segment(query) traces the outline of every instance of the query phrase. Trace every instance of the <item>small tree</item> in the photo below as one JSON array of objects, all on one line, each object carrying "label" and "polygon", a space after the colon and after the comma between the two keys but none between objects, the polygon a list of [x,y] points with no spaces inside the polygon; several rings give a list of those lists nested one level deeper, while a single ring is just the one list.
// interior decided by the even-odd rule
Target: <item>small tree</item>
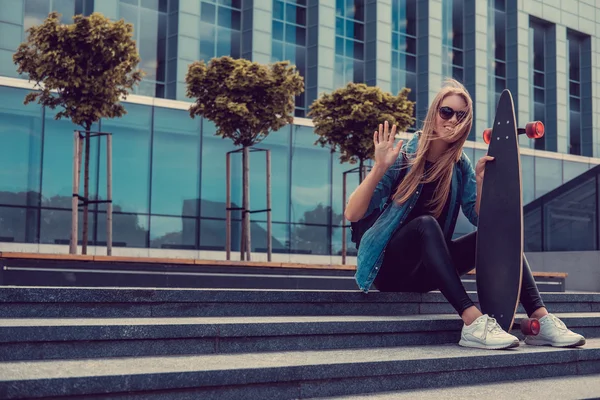
[{"label": "small tree", "polygon": [[[213,122],[217,128],[216,135],[231,139],[235,146],[243,146],[243,193],[242,208],[247,211],[249,207],[249,148],[266,138],[271,131],[276,131],[293,121],[295,97],[304,91],[303,78],[289,62],[278,62],[271,65],[264,65],[243,59],[235,59],[225,56],[211,59],[207,65],[204,61],[195,62],[190,65],[186,76],[187,96],[196,100],[189,110],[191,117],[200,116]],[[248,212],[243,212],[242,221],[242,240],[250,260],[250,217]]]},{"label": "small tree", "polygon": [[320,136],[315,143],[323,146],[330,146],[332,151],[340,151],[340,163],[348,162],[352,164],[359,163],[359,179],[361,183],[364,176],[364,162],[373,157],[374,152],[373,139],[373,132],[378,129],[378,125],[388,120],[390,124],[396,124],[398,132],[404,131],[414,123],[413,111],[415,103],[407,99],[410,89],[404,88],[395,96],[390,93],[381,91],[379,87],[370,87],[364,84],[350,83],[347,86],[336,90],[330,94],[325,93],[311,105],[308,116],[313,118],[316,134]]},{"label": "small tree", "polygon": [[[315,143],[323,146],[330,146],[332,152],[340,151],[340,163],[348,162],[352,164],[359,163],[359,182],[363,181],[365,174],[364,162],[374,156],[373,132],[378,129],[378,125],[387,121],[391,124],[396,124],[398,133],[404,131],[414,123],[413,111],[415,103],[407,99],[410,89],[404,88],[395,96],[390,93],[381,91],[379,87],[370,87],[364,84],[349,83],[347,86],[336,90],[330,94],[324,94],[312,104],[308,116],[313,118],[316,134],[320,136]],[[346,227],[345,222],[342,226],[342,264],[346,263]],[[343,203],[343,210],[345,211],[346,199],[344,194]],[[345,172],[356,172],[354,168]]]},{"label": "small tree", "polygon": [[[113,22],[99,13],[94,13],[88,17],[78,15],[74,17],[74,24],[60,24],[58,13],[52,12],[41,25],[29,28],[27,41],[21,44],[13,57],[14,63],[18,65],[18,72],[28,74],[29,80],[35,81],[40,90],[28,94],[25,99],[25,105],[38,99],[38,103],[53,110],[59,106],[61,110],[54,119],[69,118],[74,124],[82,126],[85,131],[84,207],[83,212],[83,238],[82,253],[86,255],[88,231],[89,165],[91,126],[102,118],[120,117],[126,113],[125,108],[119,103],[142,78],[142,72],[135,69],[140,60],[135,42],[132,38],[133,26],[121,20]],[[76,239],[72,238],[71,250],[71,254],[76,252]],[[81,164],[78,158],[77,165]]]}]

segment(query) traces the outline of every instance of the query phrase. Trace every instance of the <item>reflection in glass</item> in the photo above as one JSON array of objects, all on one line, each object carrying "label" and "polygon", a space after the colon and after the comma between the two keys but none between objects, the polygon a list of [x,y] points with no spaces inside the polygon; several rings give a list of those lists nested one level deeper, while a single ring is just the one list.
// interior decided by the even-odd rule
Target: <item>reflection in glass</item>
[{"label": "reflection in glass", "polygon": [[0,242],[34,243],[38,243],[39,239],[38,228],[38,224],[39,208],[34,208],[0,207]]},{"label": "reflection in glass", "polygon": [[154,113],[154,133],[152,155],[152,181],[151,212],[155,214],[172,215],[198,216],[198,205],[200,178],[200,118],[192,119],[185,110],[176,110],[156,107]]},{"label": "reflection in glass", "polygon": [[462,82],[464,79],[463,72],[464,64],[461,55],[464,50],[464,43],[463,39],[464,29],[464,0],[443,0],[442,5],[442,74],[444,78],[451,77]]},{"label": "reflection in glass", "polygon": [[[202,175],[201,180],[201,215],[205,217],[218,218],[226,218],[226,153],[239,148],[233,146],[233,142],[229,139],[215,136],[216,129],[213,123],[207,120],[202,120],[202,132],[203,138],[201,163],[202,163],[201,171]],[[234,153],[231,156],[231,207],[241,207],[242,203],[242,158],[240,153]],[[233,218],[241,219],[241,215],[238,210],[231,213]],[[254,190],[250,189],[251,197]],[[251,154],[251,159],[256,155]]]},{"label": "reflection in glass", "polygon": [[574,188],[550,200],[544,204],[544,251],[583,251],[596,249],[597,218],[596,203],[596,179],[593,177]]},{"label": "reflection in glass", "polygon": [[[316,137],[311,127],[294,126],[292,149],[292,205],[291,216],[292,222],[300,222],[308,214],[315,211],[320,207],[330,207],[330,199],[331,187],[330,183],[331,163],[330,150],[313,145]],[[330,222],[328,218],[319,223],[326,225]]]},{"label": "reflection in glass", "polygon": [[[56,244],[67,245],[70,243],[71,229],[71,210],[64,210],[42,209],[40,220],[40,243],[45,244]],[[94,245],[95,219],[95,212],[89,211],[88,245]],[[83,213],[81,210],[78,214],[79,221],[78,226],[78,242],[81,246],[82,241],[83,223],[82,224]],[[115,226],[113,226],[113,232],[115,232]]]},{"label": "reflection in glass", "polygon": [[[113,247],[129,247],[148,248],[148,233],[149,219],[148,215],[144,215],[113,213]],[[99,212],[97,218],[97,244],[101,246],[106,246],[106,213]]]},{"label": "reflection in glass", "polygon": [[330,243],[329,228],[326,226],[319,226],[296,224],[292,224],[291,229],[291,238],[290,243],[291,247],[290,252],[293,254],[301,254],[326,255],[330,254]]},{"label": "reflection in glass", "polygon": [[[149,213],[150,156],[150,145],[152,113],[152,107],[143,105],[126,103],[127,114],[118,119],[110,119],[102,120],[101,131],[112,133],[112,166],[113,172],[112,183],[114,211]],[[106,200],[106,147],[102,145],[100,153],[99,180],[101,184],[99,188],[99,197]],[[99,210],[106,210],[106,204],[99,204]]]},{"label": "reflection in glass", "polygon": [[[0,149],[0,204],[31,206],[38,206],[40,201],[39,197],[41,172],[42,122],[41,120],[42,112],[41,108],[38,104],[23,105],[23,100],[29,91],[5,87],[0,87],[0,138],[2,145]],[[69,174],[64,178],[69,180]]]},{"label": "reflection in glass", "polygon": [[[223,219],[201,219],[200,226],[200,250],[225,251],[226,227],[226,221]],[[288,246],[288,224],[284,224],[272,223],[272,244],[273,252],[283,253],[287,252]],[[253,251],[262,252],[266,252],[267,246],[266,238],[267,238],[266,232],[267,228],[266,223],[251,221],[251,243]],[[231,227],[232,231],[231,236],[231,247],[232,251],[239,251],[241,238],[241,220],[233,220]]]},{"label": "reflection in glass", "polygon": [[[337,256],[342,256],[342,227],[332,227],[332,255]],[[357,250],[355,244],[351,240],[351,232],[349,227],[346,228],[346,256],[357,256]]]},{"label": "reflection in glass", "polygon": [[[42,192],[42,206],[49,207],[71,209],[73,186],[73,154],[74,140],[73,135],[75,130],[83,131],[83,127],[75,125],[67,119],[55,120],[55,115],[59,110],[53,111],[46,108],[44,123],[44,146]],[[97,196],[98,147],[100,143],[105,146],[106,139],[102,137],[91,137],[90,142],[89,183],[89,200],[95,200]],[[84,196],[85,156],[85,140],[83,143],[79,195]],[[98,124],[92,125],[92,131],[98,131]],[[95,209],[96,205],[90,205],[89,210]],[[106,180],[101,182],[106,187]]]},{"label": "reflection in glass", "polygon": [[[288,222],[289,204],[289,192],[290,186],[289,182],[290,144],[291,130],[290,126],[285,126],[276,132],[272,132],[261,142],[254,146],[257,149],[270,149],[271,159],[271,216],[273,222]],[[252,151],[250,154],[250,210],[263,210],[267,208],[266,199],[266,152],[262,151]],[[258,221],[266,221],[268,215],[264,212],[251,214],[251,219]],[[239,158],[241,163],[242,153],[237,153],[233,158]]]},{"label": "reflection in glass", "polygon": [[192,218],[172,217],[152,216],[150,219],[150,248],[175,249],[187,249],[189,250],[196,249],[197,223],[197,218]]}]

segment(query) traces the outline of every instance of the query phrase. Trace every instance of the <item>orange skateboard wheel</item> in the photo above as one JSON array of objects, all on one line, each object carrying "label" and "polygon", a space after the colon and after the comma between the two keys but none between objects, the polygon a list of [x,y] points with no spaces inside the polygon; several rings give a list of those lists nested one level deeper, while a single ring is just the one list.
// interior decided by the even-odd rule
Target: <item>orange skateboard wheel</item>
[{"label": "orange skateboard wheel", "polygon": [[490,128],[488,128],[483,131],[483,138],[485,143],[488,144],[491,142],[492,133],[492,129]]},{"label": "orange skateboard wheel", "polygon": [[532,335],[534,336],[540,333],[540,325],[539,320],[538,320],[534,318],[526,318],[522,320],[521,319],[520,326],[521,332],[525,335]]},{"label": "orange skateboard wheel", "polygon": [[540,121],[533,121],[535,122],[530,122],[526,124],[525,132],[528,137],[532,139],[536,139],[540,138],[545,135],[544,134],[545,130],[544,124]]}]

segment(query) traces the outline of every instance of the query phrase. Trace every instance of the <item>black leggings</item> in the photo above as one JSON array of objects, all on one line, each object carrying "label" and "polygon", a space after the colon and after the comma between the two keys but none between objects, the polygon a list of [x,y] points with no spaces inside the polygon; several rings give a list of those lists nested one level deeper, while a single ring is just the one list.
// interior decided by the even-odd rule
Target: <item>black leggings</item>
[{"label": "black leggings", "polygon": [[[440,226],[435,218],[429,215],[423,215],[412,220],[395,233],[388,244],[382,265],[374,283],[377,289],[383,292],[427,292],[439,289],[446,298],[460,315],[468,308],[474,305],[463,286],[460,277],[475,268],[476,244],[476,231],[447,243]],[[526,259],[524,257],[522,283],[520,301],[529,316],[536,310],[544,305]]]}]

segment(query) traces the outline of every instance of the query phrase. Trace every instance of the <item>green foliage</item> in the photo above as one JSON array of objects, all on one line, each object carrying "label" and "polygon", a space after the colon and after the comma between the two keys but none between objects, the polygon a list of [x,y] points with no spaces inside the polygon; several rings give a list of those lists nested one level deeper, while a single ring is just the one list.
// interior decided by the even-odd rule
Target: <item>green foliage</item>
[{"label": "green foliage", "polygon": [[397,124],[397,132],[403,132],[414,123],[413,111],[415,103],[407,99],[410,89],[406,88],[402,89],[397,96],[382,91],[377,87],[370,87],[364,84],[349,83],[346,87],[340,88],[329,94],[325,93],[311,105],[308,116],[313,118],[316,134],[320,136],[315,143],[323,147],[330,146],[333,151],[341,152],[340,163],[347,162],[354,164],[372,158],[374,154],[373,135],[379,124],[389,120],[390,126]]},{"label": "green foliage", "polygon": [[135,69],[140,60],[135,42],[132,38],[133,26],[121,20],[113,22],[99,13],[95,13],[88,17],[80,15],[75,16],[73,24],[60,24],[58,13],[52,12],[42,24],[28,28],[28,40],[21,44],[13,57],[14,63],[18,65],[18,72],[28,74],[29,80],[33,80],[41,90],[27,94],[25,101],[25,105],[38,99],[38,103],[53,109],[58,107],[62,110],[56,114],[56,119],[67,118],[89,130],[90,126],[101,118],[120,117],[126,113],[124,108],[119,102],[142,77],[142,72]]},{"label": "green foliage", "polygon": [[261,141],[272,131],[276,131],[287,124],[292,123],[295,104],[295,97],[304,91],[303,79],[293,66],[286,62],[278,62],[271,65],[265,65],[243,59],[235,59],[225,56],[211,59],[207,65],[204,61],[197,61],[190,65],[186,76],[187,96],[196,100],[189,110],[192,118],[200,116],[212,121],[217,127],[216,135],[232,139],[235,145],[250,146]]}]

